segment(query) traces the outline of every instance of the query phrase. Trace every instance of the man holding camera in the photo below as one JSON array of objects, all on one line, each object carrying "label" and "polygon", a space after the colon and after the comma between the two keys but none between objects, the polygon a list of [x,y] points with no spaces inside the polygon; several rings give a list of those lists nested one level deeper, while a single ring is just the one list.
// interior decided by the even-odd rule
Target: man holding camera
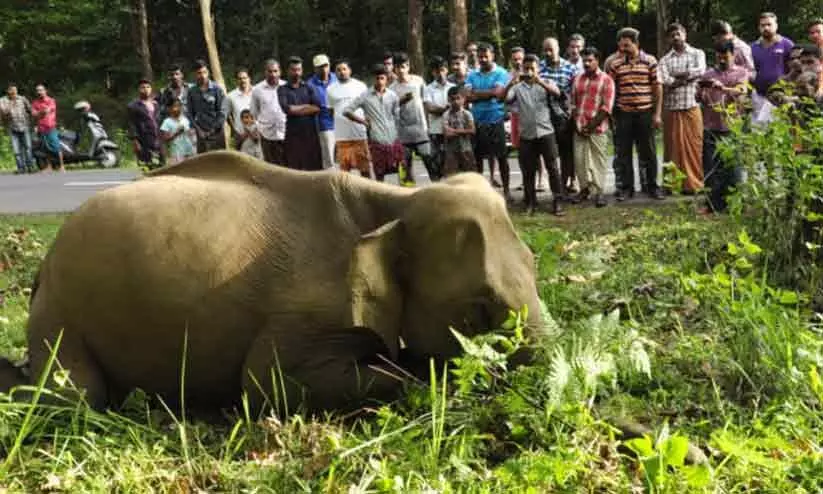
[{"label": "man holding camera", "polygon": [[534,214],[537,205],[536,186],[535,179],[541,156],[548,171],[553,202],[552,213],[559,216],[564,214],[560,206],[560,200],[564,193],[557,168],[558,149],[549,106],[549,95],[559,95],[561,91],[554,82],[542,80],[538,75],[539,67],[539,59],[535,54],[529,54],[524,59],[522,71],[518,71],[505,88],[506,101],[511,104],[516,102],[519,110],[520,128],[520,153],[524,184],[526,208],[529,214]]}]

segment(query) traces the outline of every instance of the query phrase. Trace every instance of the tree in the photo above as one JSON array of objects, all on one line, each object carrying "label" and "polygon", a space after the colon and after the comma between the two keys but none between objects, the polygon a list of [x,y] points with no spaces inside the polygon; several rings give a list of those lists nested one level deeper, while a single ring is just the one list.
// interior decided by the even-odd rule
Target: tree
[{"label": "tree", "polygon": [[411,69],[413,73],[422,73],[425,67],[424,62],[422,35],[423,25],[423,5],[422,0],[408,0],[408,28],[407,49],[410,61]]},{"label": "tree", "polygon": [[500,57],[504,56],[502,34],[500,22],[500,15],[499,11],[498,0],[490,0],[489,5],[489,11],[491,27],[490,32],[490,36]]},{"label": "tree", "polygon": [[142,77],[150,81],[154,79],[153,74],[149,37],[148,19],[146,7],[146,0],[133,0],[132,5],[132,23],[135,40],[136,49],[140,63]]},{"label": "tree", "polygon": [[449,38],[451,51],[463,51],[468,42],[468,19],[466,5],[466,0],[449,0]]},{"label": "tree", "polygon": [[666,31],[669,15],[669,9],[668,0],[657,0],[657,54],[658,58],[664,56],[667,44],[667,38]]}]

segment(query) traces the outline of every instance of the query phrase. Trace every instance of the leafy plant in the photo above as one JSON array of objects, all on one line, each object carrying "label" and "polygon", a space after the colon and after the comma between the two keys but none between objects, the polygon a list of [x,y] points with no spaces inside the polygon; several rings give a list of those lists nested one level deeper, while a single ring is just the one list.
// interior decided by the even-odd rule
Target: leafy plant
[{"label": "leafy plant", "polygon": [[655,441],[647,435],[626,441],[625,445],[637,455],[641,466],[641,473],[644,484],[650,493],[666,491],[677,486],[680,480],[672,474],[674,470],[678,471],[684,475],[687,487],[695,489],[704,488],[711,482],[711,469],[706,464],[685,466],[685,461],[689,447],[689,442],[686,437],[676,434],[669,434],[668,426],[665,426]]}]

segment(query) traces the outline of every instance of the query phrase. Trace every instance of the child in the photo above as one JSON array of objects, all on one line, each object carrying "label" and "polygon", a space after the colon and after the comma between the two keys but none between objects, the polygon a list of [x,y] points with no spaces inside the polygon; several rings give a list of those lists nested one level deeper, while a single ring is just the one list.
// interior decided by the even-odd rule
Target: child
[{"label": "child", "polygon": [[448,90],[448,95],[450,107],[443,115],[443,124],[445,144],[444,176],[449,176],[461,171],[476,171],[476,166],[473,151],[472,137],[476,131],[472,114],[464,108],[465,98],[459,87],[453,87]]},{"label": "child", "polygon": [[247,154],[262,160],[263,158],[260,137],[255,121],[254,117],[249,109],[244,109],[240,115],[244,133],[237,138],[240,140],[240,151]]},{"label": "child", "polygon": [[182,105],[179,99],[173,99],[168,106],[168,112],[169,116],[163,120],[160,128],[162,141],[166,143],[167,151],[167,164],[172,165],[178,163],[195,154],[194,141],[194,131],[187,117],[181,114]]}]

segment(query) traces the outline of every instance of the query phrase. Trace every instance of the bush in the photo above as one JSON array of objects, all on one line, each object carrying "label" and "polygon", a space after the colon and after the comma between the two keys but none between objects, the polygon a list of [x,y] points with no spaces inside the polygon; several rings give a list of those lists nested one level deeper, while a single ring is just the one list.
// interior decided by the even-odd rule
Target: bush
[{"label": "bush", "polygon": [[[823,181],[823,115],[813,102],[800,100],[777,107],[774,112],[774,120],[769,126],[750,126],[747,115],[730,118],[731,137],[718,143],[718,151],[725,163],[734,163],[742,167],[749,179],[738,185],[730,200],[730,213],[733,220],[750,234],[753,241],[764,249],[764,264],[771,280],[786,286],[797,284],[805,288],[818,287],[821,276],[819,251],[823,238],[819,224],[823,216],[821,197]],[[791,96],[791,87],[785,90]]]}]

